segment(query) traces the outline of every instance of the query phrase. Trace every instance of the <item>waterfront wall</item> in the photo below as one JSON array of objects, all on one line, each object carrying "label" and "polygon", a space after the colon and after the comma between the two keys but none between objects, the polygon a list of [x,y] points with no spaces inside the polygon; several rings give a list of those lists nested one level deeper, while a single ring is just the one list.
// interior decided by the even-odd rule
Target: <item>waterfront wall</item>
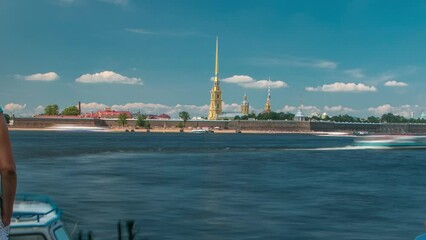
[{"label": "waterfront wall", "polygon": [[61,124],[62,125],[70,125],[70,124],[82,126],[106,126],[105,122],[99,119],[89,118],[91,119],[79,118],[15,118],[13,122],[12,128],[46,128]]},{"label": "waterfront wall", "polygon": [[[252,121],[248,120],[242,121],[220,120],[216,121],[204,120],[188,120],[185,125],[186,128],[196,128],[225,129],[245,132],[250,130],[254,131],[275,132],[335,132],[342,131],[346,132],[361,131],[367,131],[371,133],[386,134],[399,134],[403,133],[422,134],[426,134],[426,124],[407,124],[400,123],[396,124],[390,123],[342,123],[315,121],[310,122],[288,121]],[[60,124],[71,124],[83,126],[99,126],[113,128],[119,127],[116,119],[73,118],[72,118],[15,118],[12,128],[45,128]],[[179,120],[148,120],[152,128],[159,129],[178,129],[179,124],[183,122]],[[127,128],[136,128],[136,120],[132,119],[127,119]]]}]

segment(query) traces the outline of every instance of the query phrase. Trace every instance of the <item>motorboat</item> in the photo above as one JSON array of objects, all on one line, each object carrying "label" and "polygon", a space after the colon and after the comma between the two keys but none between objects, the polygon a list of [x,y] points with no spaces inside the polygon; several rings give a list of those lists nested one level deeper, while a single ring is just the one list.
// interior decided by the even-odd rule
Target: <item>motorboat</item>
[{"label": "motorboat", "polygon": [[65,228],[61,219],[62,213],[49,197],[36,195],[17,195],[15,199],[12,219],[11,224],[10,239],[13,240],[35,239],[52,240],[69,240],[71,239]]},{"label": "motorboat", "polygon": [[212,133],[214,132],[208,129],[199,128],[191,130],[192,133]]},{"label": "motorboat", "polygon": [[110,130],[104,127],[88,126],[81,125],[65,124],[56,124],[56,125],[46,128],[47,130],[56,131],[78,132],[105,132]]},{"label": "motorboat", "polygon": [[406,135],[372,135],[368,136],[355,138],[355,145],[357,146],[377,148],[426,148],[426,136]]}]

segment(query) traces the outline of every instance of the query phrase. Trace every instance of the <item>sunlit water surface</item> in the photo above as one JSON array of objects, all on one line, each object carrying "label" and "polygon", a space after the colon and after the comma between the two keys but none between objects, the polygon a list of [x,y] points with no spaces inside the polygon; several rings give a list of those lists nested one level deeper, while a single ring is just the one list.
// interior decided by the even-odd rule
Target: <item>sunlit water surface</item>
[{"label": "sunlit water surface", "polygon": [[136,221],[137,239],[212,239],[412,239],[424,231],[423,223],[426,219],[426,150],[376,150],[351,147],[353,139],[346,137],[323,137],[308,135],[195,134],[115,133],[42,132],[12,131],[12,136],[19,177],[18,193],[33,193],[49,195],[65,213],[65,217],[79,219],[79,230],[92,231],[95,239],[117,239],[116,225],[118,220],[132,219]]}]

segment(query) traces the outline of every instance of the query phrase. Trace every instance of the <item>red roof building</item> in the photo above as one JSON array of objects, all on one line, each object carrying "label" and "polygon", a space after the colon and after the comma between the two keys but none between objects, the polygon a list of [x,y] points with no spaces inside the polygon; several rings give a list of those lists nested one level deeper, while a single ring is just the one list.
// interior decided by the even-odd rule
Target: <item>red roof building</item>
[{"label": "red roof building", "polygon": [[100,110],[96,112],[94,112],[82,114],[82,117],[87,118],[118,118],[120,114],[126,114],[127,118],[132,118],[132,114],[128,111],[120,111],[112,110],[111,108],[107,108],[104,110]]}]

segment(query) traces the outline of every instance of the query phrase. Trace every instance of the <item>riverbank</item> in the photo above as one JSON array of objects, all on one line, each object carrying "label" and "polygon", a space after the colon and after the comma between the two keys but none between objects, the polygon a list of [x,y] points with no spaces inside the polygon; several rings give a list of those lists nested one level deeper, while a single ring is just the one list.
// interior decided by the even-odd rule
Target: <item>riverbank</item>
[{"label": "riverbank", "polygon": [[[185,129],[181,132],[179,128],[154,128],[147,131],[146,129],[120,128],[106,128],[102,130],[94,130],[100,132],[106,131],[104,132],[128,132],[147,133],[192,133],[192,129]],[[260,130],[245,130],[237,133],[244,134],[319,134],[316,132],[304,132],[278,131],[266,130],[268,131]],[[60,130],[48,128],[25,128],[9,127],[9,131],[91,131],[89,130],[77,130],[79,129],[71,130]],[[222,129],[220,130],[216,130],[212,133],[219,134],[236,134],[237,132],[231,129]]]},{"label": "riverbank", "polygon": [[[340,133],[365,132],[377,134],[426,134],[426,124],[420,123],[353,123],[341,122],[319,121],[296,121],[264,120],[189,120],[184,123],[180,120],[156,120],[150,119],[146,120],[151,127],[151,132],[180,132],[179,126],[185,124],[185,132],[189,132],[193,129],[211,129],[218,133],[234,133],[238,131],[245,133],[312,133],[316,134],[319,132],[331,133],[335,132]],[[84,119],[62,118],[16,118],[13,123],[13,129],[37,130],[46,130],[46,128],[52,128],[64,126],[80,126],[83,128],[104,128],[110,131],[120,131],[125,129],[119,126],[117,119],[102,119],[88,118]],[[144,129],[137,129],[136,123],[136,119],[128,119],[126,128],[130,131],[147,131]]]}]

